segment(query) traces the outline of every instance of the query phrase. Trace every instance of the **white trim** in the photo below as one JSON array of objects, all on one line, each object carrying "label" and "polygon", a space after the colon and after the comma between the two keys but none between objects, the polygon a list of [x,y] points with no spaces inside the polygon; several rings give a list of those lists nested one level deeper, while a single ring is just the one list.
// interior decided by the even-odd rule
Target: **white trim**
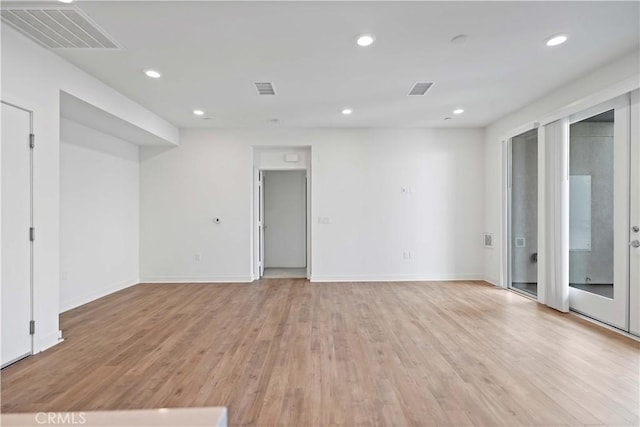
[{"label": "white trim", "polygon": [[228,276],[149,276],[140,278],[140,283],[207,283],[215,284],[226,283],[252,283],[253,279],[251,275],[241,276],[230,275]]},{"label": "white trim", "polygon": [[508,139],[501,141],[502,165],[502,186],[501,233],[501,253],[500,255],[501,275],[498,287],[499,286],[506,289],[510,288],[511,274],[511,240],[510,242],[511,210],[511,157],[512,137]]},{"label": "white trim", "polygon": [[483,274],[437,274],[417,275],[413,274],[375,275],[315,275],[311,277],[310,282],[321,282],[396,282],[419,281],[485,281]]},{"label": "white trim", "polygon": [[617,328],[607,324],[594,318],[587,316],[579,312],[571,310],[569,314],[577,317],[608,330],[615,332],[626,337],[640,342],[640,337],[633,334]]},{"label": "white trim", "polygon": [[593,94],[582,98],[556,110],[548,115],[542,117],[539,121],[540,125],[545,125],[563,118],[567,117],[603,103],[607,102],[622,95],[626,94],[640,87],[640,74],[638,74],[619,82]]},{"label": "white trim", "polygon": [[132,279],[117,282],[104,287],[97,291],[90,294],[77,297],[70,300],[60,302],[59,312],[63,313],[72,309],[96,300],[103,297],[116,292],[138,284],[139,282],[138,278]]},{"label": "white trim", "polygon": [[539,129],[541,124],[537,121],[530,121],[509,131],[505,133],[501,140],[504,141],[508,140],[534,129]]},{"label": "white trim", "polygon": [[34,354],[47,350],[52,347],[64,341],[62,337],[62,333],[61,329],[51,333],[47,335],[42,338],[37,340],[38,345],[36,349],[35,347],[33,353]]},{"label": "white trim", "polygon": [[498,280],[500,279],[487,276],[484,276],[484,278],[482,280],[497,287],[501,287],[499,283],[501,282]]},{"label": "white trim", "polygon": [[581,111],[598,105],[624,94],[640,88],[640,73],[619,82],[593,94],[579,99],[555,110],[543,116],[539,120],[528,121],[523,124],[504,133],[499,139],[503,141],[535,128],[539,128],[552,122],[577,113]]},{"label": "white trim", "polygon": [[537,227],[538,233],[537,284],[537,301],[543,304],[546,299],[546,289],[547,285],[546,274],[546,263],[547,249],[546,228],[547,224],[546,211],[546,162],[545,127],[541,125],[538,129],[538,198],[537,202],[538,210],[538,222]]}]

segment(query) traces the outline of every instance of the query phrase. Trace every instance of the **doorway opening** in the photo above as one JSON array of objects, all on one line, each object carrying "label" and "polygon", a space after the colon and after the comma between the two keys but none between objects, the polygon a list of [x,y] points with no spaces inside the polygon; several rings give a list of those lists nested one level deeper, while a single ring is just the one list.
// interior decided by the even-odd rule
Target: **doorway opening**
[{"label": "doorway opening", "polygon": [[509,201],[508,224],[509,278],[508,283],[510,288],[514,290],[535,298],[538,293],[538,204],[538,129],[533,129],[511,138],[509,146],[509,182],[508,193]]},{"label": "doorway opening", "polygon": [[298,278],[310,279],[311,275],[311,176],[311,147],[263,147],[254,147],[253,260],[253,280],[264,278],[279,278],[283,279]]},{"label": "doorway opening", "polygon": [[307,245],[306,230],[307,207],[306,202],[306,170],[273,170],[262,172],[263,201],[262,205],[264,248],[264,268],[262,277],[269,278],[306,278],[307,259],[306,252]]}]

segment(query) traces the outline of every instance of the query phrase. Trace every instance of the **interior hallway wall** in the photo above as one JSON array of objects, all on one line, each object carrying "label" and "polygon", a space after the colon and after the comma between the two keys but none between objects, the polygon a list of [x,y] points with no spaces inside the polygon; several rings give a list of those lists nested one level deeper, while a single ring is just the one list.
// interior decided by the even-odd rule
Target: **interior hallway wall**
[{"label": "interior hallway wall", "polygon": [[61,122],[60,169],[60,263],[61,272],[60,293],[60,312],[65,311],[131,285],[138,283],[139,251],[139,178],[138,146],[63,118]]}]

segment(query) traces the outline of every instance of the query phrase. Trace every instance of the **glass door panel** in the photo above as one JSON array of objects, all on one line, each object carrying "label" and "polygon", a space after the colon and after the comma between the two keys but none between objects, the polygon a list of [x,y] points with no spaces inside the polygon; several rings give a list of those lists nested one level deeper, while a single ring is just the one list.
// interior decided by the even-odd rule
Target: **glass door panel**
[{"label": "glass door panel", "polygon": [[627,239],[629,183],[629,98],[625,96],[608,103],[572,117],[569,132],[569,267],[570,307],[574,310],[622,329],[628,329],[628,243]]},{"label": "glass door panel", "polygon": [[536,128],[511,139],[510,162],[511,185],[510,190],[510,275],[510,288],[537,297],[537,268],[538,218],[538,132]]}]

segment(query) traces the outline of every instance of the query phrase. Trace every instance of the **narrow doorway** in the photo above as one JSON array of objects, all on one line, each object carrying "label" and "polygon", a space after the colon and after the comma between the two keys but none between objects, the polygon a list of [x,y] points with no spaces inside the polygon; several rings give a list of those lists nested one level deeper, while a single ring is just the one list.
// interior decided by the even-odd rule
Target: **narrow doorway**
[{"label": "narrow doorway", "polygon": [[267,278],[307,278],[307,187],[305,170],[273,170],[271,171],[262,171],[262,185],[264,190],[262,207],[263,227],[263,244],[264,266],[262,277]]},{"label": "narrow doorway", "polygon": [[537,128],[529,131],[512,138],[510,142],[509,195],[510,199],[509,222],[509,254],[510,275],[509,288],[536,298],[538,293],[538,280],[537,276],[538,262],[538,135]]}]

